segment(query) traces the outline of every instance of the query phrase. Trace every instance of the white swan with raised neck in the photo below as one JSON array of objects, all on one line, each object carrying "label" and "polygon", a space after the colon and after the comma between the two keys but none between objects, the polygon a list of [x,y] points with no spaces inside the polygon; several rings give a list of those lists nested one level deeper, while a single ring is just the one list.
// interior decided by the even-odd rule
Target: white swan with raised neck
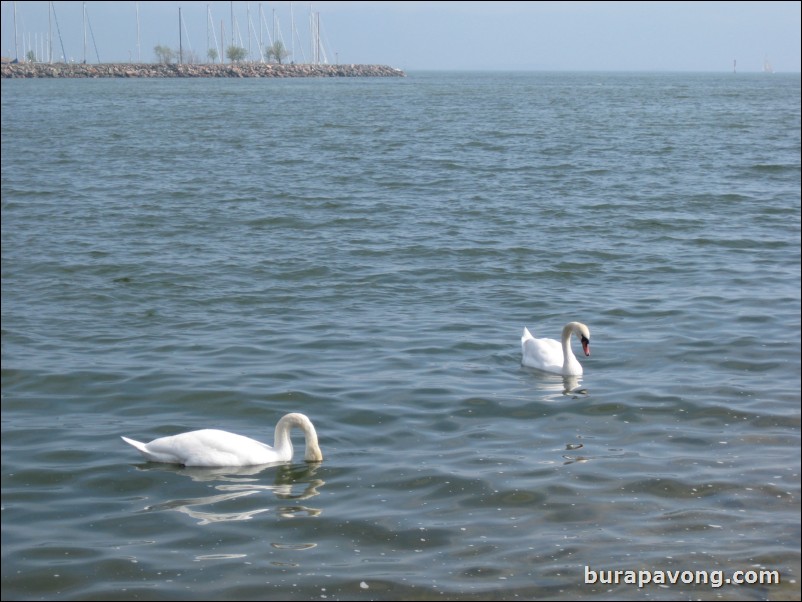
[{"label": "white swan with raised neck", "polygon": [[583,374],[583,368],[572,351],[570,341],[572,334],[577,336],[581,343],[585,356],[590,356],[590,333],[587,326],[579,322],[570,322],[563,327],[561,342],[547,338],[536,338],[524,327],[521,343],[522,347],[522,365],[566,376],[577,376]]},{"label": "white swan with raised neck", "polygon": [[305,450],[304,459],[308,462],[319,462],[323,460],[315,427],[306,415],[298,413],[288,413],[280,419],[275,428],[274,447],[244,436],[216,429],[204,429],[158,438],[148,443],[144,443],[124,437],[121,439],[136,448],[148,461],[200,467],[223,467],[248,466],[291,461],[293,456],[293,447],[289,432],[294,427],[299,427],[305,435]]}]

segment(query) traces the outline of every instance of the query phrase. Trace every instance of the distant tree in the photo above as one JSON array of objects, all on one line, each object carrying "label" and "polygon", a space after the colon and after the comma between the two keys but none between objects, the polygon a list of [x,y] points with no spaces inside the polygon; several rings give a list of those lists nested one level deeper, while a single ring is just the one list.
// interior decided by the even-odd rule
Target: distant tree
[{"label": "distant tree", "polygon": [[272,45],[267,48],[268,61],[270,58],[274,58],[277,63],[282,64],[283,60],[287,58],[290,54],[286,49],[286,48],[281,40],[276,40]]},{"label": "distant tree", "polygon": [[228,59],[234,62],[241,62],[246,57],[247,53],[246,49],[241,47],[231,45],[227,49],[226,54]]},{"label": "distant tree", "polygon": [[213,64],[217,61],[218,57],[218,52],[216,48],[212,48],[208,50],[207,55]]},{"label": "distant tree", "polygon": [[158,45],[153,49],[159,63],[168,64],[174,61],[175,55],[175,51],[166,46]]},{"label": "distant tree", "polygon": [[26,58],[28,62],[36,62],[36,55],[34,51],[33,50],[29,50],[26,55]]}]

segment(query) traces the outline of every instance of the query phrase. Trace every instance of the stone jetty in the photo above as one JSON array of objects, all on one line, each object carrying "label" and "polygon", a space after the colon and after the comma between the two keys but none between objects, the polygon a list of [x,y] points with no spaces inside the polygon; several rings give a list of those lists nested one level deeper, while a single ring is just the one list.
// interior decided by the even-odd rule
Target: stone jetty
[{"label": "stone jetty", "polygon": [[268,77],[279,78],[302,77],[404,77],[405,73],[401,70],[383,65],[363,65],[353,64],[333,65],[250,63],[222,64],[140,64],[126,63],[104,64],[69,63],[14,63],[4,62],[1,66],[2,78],[204,78],[217,77],[240,78]]}]

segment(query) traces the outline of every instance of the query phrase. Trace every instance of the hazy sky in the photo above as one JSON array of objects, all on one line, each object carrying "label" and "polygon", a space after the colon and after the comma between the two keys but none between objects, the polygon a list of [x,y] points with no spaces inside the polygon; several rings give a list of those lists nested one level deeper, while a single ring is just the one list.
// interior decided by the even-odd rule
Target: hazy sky
[{"label": "hazy sky", "polygon": [[[304,2],[108,1],[3,2],[2,7],[2,56],[26,56],[31,49],[46,60],[49,13],[54,60],[61,60],[63,48],[68,60],[98,62],[155,61],[155,45],[179,49],[179,6],[183,22],[182,47],[205,62],[209,47],[225,48],[231,44],[232,12],[237,45],[249,48],[257,61],[259,39],[267,45],[277,31],[295,62],[311,62],[310,12],[319,14],[323,59],[328,62],[385,64],[406,70],[492,70],[731,71],[736,60],[738,72],[757,72],[768,59],[776,72],[800,72],[800,1],[694,2],[549,2],[461,1],[447,2]],[[84,45],[83,8],[85,3],[89,27]],[[15,53],[14,4],[16,8],[17,49]]]}]

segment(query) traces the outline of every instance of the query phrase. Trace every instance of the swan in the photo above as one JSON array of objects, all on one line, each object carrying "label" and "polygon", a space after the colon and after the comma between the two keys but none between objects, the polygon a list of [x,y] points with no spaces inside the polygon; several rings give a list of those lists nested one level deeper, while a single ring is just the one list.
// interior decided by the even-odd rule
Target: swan
[{"label": "swan", "polygon": [[136,441],[123,436],[123,440],[135,448],[149,461],[200,467],[221,467],[252,466],[270,463],[291,461],[293,456],[293,448],[290,436],[291,427],[299,427],[304,431],[306,445],[304,459],[308,462],[319,462],[323,460],[315,428],[307,416],[299,413],[289,413],[282,417],[276,425],[274,447],[244,436],[216,429],[204,429],[158,438],[148,443]]},{"label": "swan", "polygon": [[588,327],[584,324],[577,322],[570,322],[563,327],[561,343],[553,339],[544,338],[540,339],[534,338],[525,326],[521,340],[522,350],[522,364],[548,372],[570,376],[583,375],[583,368],[576,358],[570,346],[570,337],[574,333],[581,342],[583,350],[586,356],[590,356],[590,335]]}]

